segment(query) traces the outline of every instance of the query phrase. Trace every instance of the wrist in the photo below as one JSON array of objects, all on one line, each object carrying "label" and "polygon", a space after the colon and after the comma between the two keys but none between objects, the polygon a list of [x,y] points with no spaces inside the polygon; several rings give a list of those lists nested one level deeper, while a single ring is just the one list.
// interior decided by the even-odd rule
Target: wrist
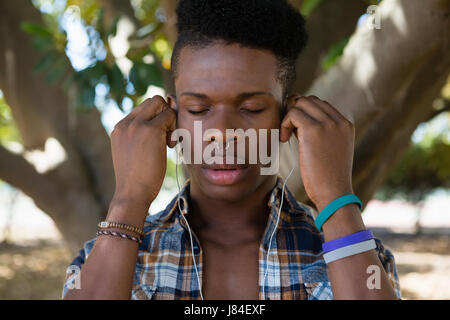
[{"label": "wrist", "polygon": [[116,206],[125,207],[135,207],[139,209],[145,208],[147,211],[156,196],[154,197],[148,194],[148,189],[146,194],[144,191],[131,190],[124,188],[117,189],[116,187],[111,203]]},{"label": "wrist", "polygon": [[346,187],[348,188],[342,188],[339,190],[331,190],[323,192],[319,197],[315,198],[319,200],[313,201],[313,202],[318,210],[318,212],[320,212],[330,203],[343,195],[354,194],[354,190],[350,187]]},{"label": "wrist", "polygon": [[134,201],[127,199],[123,199],[114,197],[110,204],[109,210],[106,219],[108,221],[117,222],[135,226],[135,227],[142,228],[147,217],[150,204]]},{"label": "wrist", "polygon": [[363,221],[361,216],[361,212],[357,203],[350,203],[340,208],[331,216],[325,222],[322,227],[323,232],[325,241],[329,241],[361,231],[365,230],[366,228]]},{"label": "wrist", "polygon": [[153,190],[154,188],[148,186],[135,183],[131,186],[128,184],[121,183],[116,185],[115,191],[113,196],[113,200],[117,203],[121,204],[145,207],[149,207],[156,197],[157,197],[158,193]]}]

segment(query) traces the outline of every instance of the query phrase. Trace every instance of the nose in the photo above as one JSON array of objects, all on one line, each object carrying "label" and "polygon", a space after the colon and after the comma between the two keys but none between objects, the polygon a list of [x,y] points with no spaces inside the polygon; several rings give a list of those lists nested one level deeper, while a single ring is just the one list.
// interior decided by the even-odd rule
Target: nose
[{"label": "nose", "polygon": [[219,135],[219,131],[209,133],[205,134],[205,140],[209,143],[216,143],[220,145],[218,146],[225,146],[225,149],[229,149],[230,145],[238,140],[238,137],[234,129],[232,132],[233,133],[225,134],[221,130]]}]

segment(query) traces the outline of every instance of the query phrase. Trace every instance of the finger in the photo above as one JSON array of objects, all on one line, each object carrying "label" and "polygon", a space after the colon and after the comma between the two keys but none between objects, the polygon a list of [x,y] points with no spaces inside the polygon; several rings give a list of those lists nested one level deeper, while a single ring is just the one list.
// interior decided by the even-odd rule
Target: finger
[{"label": "finger", "polygon": [[317,121],[310,116],[305,112],[299,108],[291,107],[283,120],[281,124],[280,141],[284,142],[288,141],[293,132],[297,137],[301,130],[317,123]]},{"label": "finger", "polygon": [[143,109],[144,105],[144,103],[148,100],[150,99],[147,99],[142,102],[142,103],[135,107],[134,106],[133,110],[127,115],[133,118],[135,118],[138,113]]},{"label": "finger", "polygon": [[337,122],[346,119],[338,110],[329,103],[326,101],[321,99],[314,95],[308,96],[315,101],[331,118]]},{"label": "finger", "polygon": [[293,132],[294,132],[294,128],[293,124],[289,121],[285,120],[283,120],[282,124],[281,124],[279,140],[282,142],[287,142],[290,138]]},{"label": "finger", "polygon": [[297,111],[300,111],[302,115],[306,116],[306,118],[310,120],[308,123],[315,124],[322,123],[312,116],[302,108],[294,105],[288,109],[288,111],[292,110],[296,115]]},{"label": "finger", "polygon": [[302,96],[298,94],[294,94],[287,97],[289,98],[286,99],[286,103],[288,107],[295,104],[295,102]]},{"label": "finger", "polygon": [[160,113],[152,120],[156,126],[162,128],[166,133],[166,142],[169,147],[172,148],[177,144],[177,141],[172,141],[171,136],[172,138],[172,132],[177,129],[176,128],[176,112],[171,108],[167,108],[162,112]]},{"label": "finger", "polygon": [[314,119],[319,122],[323,122],[327,121],[330,117],[314,100],[303,96],[296,100],[294,107],[301,109],[310,116]]},{"label": "finger", "polygon": [[114,128],[121,129],[119,128],[124,128],[128,127],[129,124],[133,121],[134,117],[129,114],[123,118],[119,121],[117,122]]},{"label": "finger", "polygon": [[148,99],[147,99],[139,106],[139,110],[136,110],[136,118],[138,118],[142,120],[149,121],[156,117],[159,114],[169,107],[169,106],[164,99],[160,96],[157,95],[152,98]]}]

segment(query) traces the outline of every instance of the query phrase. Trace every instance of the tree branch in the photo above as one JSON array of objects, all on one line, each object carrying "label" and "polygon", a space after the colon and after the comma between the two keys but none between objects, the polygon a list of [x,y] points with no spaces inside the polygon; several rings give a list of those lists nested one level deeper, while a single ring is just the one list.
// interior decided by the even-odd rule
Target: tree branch
[{"label": "tree branch", "polygon": [[437,110],[434,110],[424,122],[427,122],[431,120],[441,114],[441,113],[448,112],[450,111],[450,100],[446,99],[443,99],[443,107]]},{"label": "tree branch", "polygon": [[[20,24],[24,21],[35,23],[43,23],[38,12],[29,1],[12,2],[8,1],[0,1],[0,34],[2,41],[0,41],[0,88],[2,89],[5,99],[11,107],[13,116],[20,133],[25,149],[31,149],[38,148],[42,149],[46,140],[50,135],[47,123],[48,119],[42,115],[49,111],[43,103],[40,109],[35,107],[39,99],[40,93],[45,92],[43,86],[35,75],[30,77],[30,72],[39,60],[40,56],[34,53],[33,47],[31,45],[31,36],[21,31]],[[64,109],[57,109],[50,117],[55,116],[56,118],[63,119],[67,117]],[[20,6],[20,11],[16,10]],[[24,88],[28,92],[23,92]]]},{"label": "tree branch", "polygon": [[121,16],[125,16],[127,18],[132,22],[137,30],[140,24],[135,15],[134,9],[131,5],[130,0],[118,0],[120,1],[112,0],[114,1],[108,0],[98,0],[99,6],[105,9],[105,21],[108,26],[112,24],[113,20],[117,17]]},{"label": "tree branch", "polygon": [[[313,82],[323,71],[321,66],[321,62],[328,52],[332,45],[348,37],[354,32],[358,18],[367,11],[367,5],[364,1],[358,0],[342,0],[338,1],[321,1],[319,5],[310,13],[306,20],[306,27],[309,38],[308,43],[301,54],[296,64],[297,74],[297,79],[294,88],[294,92],[303,93],[310,87]],[[301,7],[301,2],[296,4]]]},{"label": "tree branch", "polygon": [[367,203],[377,188],[381,186],[384,181],[408,148],[411,140],[411,136],[419,124],[430,118],[430,114],[434,113],[431,107],[432,103],[438,96],[448,77],[450,70],[450,57],[442,57],[441,50],[436,50],[435,54],[419,69],[414,80],[409,85],[404,98],[400,101],[373,123],[362,137],[356,147],[355,154],[354,179],[354,189],[358,190],[361,200]]},{"label": "tree branch", "polygon": [[176,25],[177,19],[175,10],[178,3],[178,0],[161,0],[161,5],[164,10],[166,19],[166,21],[164,24],[164,31],[168,39],[168,40],[172,47],[173,47],[177,38],[177,32]]},{"label": "tree branch", "polygon": [[36,197],[37,198],[48,196],[48,190],[52,190],[53,183],[51,183],[36,171],[34,167],[29,162],[24,159],[22,155],[13,153],[1,145],[0,146],[0,178],[9,184],[19,189],[32,198]]},{"label": "tree branch", "polygon": [[[64,234],[64,237],[73,252],[77,252],[84,241],[93,237],[95,233],[96,227],[95,222],[101,220],[103,210],[97,201],[93,196],[91,191],[81,184],[79,180],[68,178],[75,173],[72,167],[73,162],[69,161],[63,163],[58,167],[43,174],[38,173],[33,166],[20,154],[13,153],[0,144],[0,178],[9,184],[19,189],[25,194],[34,200],[36,206],[49,215]],[[80,220],[85,223],[81,229]]]}]

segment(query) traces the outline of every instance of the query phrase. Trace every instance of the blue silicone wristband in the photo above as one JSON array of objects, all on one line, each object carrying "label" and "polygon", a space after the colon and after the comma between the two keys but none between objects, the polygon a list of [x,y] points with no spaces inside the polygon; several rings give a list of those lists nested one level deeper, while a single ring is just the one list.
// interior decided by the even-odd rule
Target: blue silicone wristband
[{"label": "blue silicone wristband", "polygon": [[374,238],[373,234],[370,229],[368,229],[355,233],[323,243],[322,246],[324,253],[330,252],[341,248],[350,245],[369,240]]},{"label": "blue silicone wristband", "polygon": [[352,194],[348,194],[340,197],[334,200],[325,207],[319,214],[315,220],[316,227],[322,232],[322,226],[331,215],[336,211],[345,205],[352,203],[358,203],[360,207],[361,210],[362,208],[362,204],[360,200],[356,195]]}]

